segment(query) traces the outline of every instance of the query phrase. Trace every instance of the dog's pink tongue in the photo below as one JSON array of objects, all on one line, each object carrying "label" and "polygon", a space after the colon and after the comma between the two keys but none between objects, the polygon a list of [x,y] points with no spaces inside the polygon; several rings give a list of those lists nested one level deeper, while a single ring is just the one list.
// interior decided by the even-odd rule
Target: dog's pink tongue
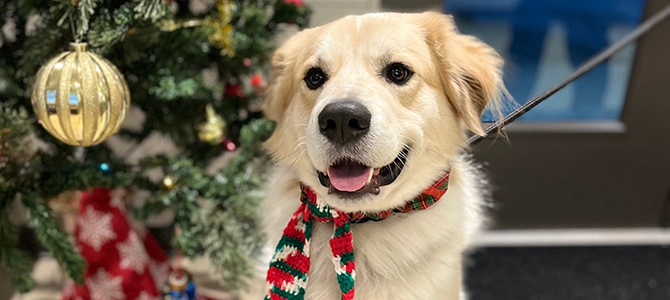
[{"label": "dog's pink tongue", "polygon": [[334,188],[340,191],[353,192],[360,190],[368,184],[368,180],[373,169],[358,163],[352,162],[345,162],[329,167],[328,172],[330,181]]}]

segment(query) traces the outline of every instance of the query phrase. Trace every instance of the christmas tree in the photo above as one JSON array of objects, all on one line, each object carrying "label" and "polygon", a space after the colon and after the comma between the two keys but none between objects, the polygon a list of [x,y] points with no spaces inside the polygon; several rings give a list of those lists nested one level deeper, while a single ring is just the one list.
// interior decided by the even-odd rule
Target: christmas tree
[{"label": "christmas tree", "polygon": [[[85,264],[57,223],[55,214],[46,201],[68,191],[84,191],[94,187],[123,188],[129,191],[149,191],[145,204],[133,210],[140,220],[169,208],[175,209],[173,246],[186,256],[206,255],[223,280],[232,287],[239,287],[251,271],[253,258],[260,246],[257,205],[266,161],[259,144],[273,131],[273,124],[262,118],[260,106],[266,83],[266,64],[273,50],[272,38],[284,24],[307,25],[310,12],[299,0],[218,0],[212,1],[164,0],[0,0],[0,147],[0,261],[18,291],[27,291],[32,287],[30,258],[18,248],[19,230],[8,218],[17,201],[30,211],[29,218],[39,240],[53,255],[67,274],[81,284]],[[50,135],[56,125],[49,119],[40,118],[40,112],[31,105],[33,85],[42,76],[56,76],[52,73],[39,75],[38,70],[52,58],[67,50],[73,42],[87,45],[87,51],[105,57],[127,81],[133,118],[142,117],[141,126],[121,127],[113,138],[137,145],[155,133],[167,137],[178,147],[179,153],[148,156],[134,162],[128,161],[136,146],[119,153],[105,141],[89,147],[74,147],[78,143]],[[210,173],[205,169],[225,151],[230,157],[224,167]],[[93,64],[98,72],[115,69]],[[105,79],[106,88],[117,82]],[[66,126],[59,111],[60,126]],[[118,101],[108,94],[105,100]]]}]

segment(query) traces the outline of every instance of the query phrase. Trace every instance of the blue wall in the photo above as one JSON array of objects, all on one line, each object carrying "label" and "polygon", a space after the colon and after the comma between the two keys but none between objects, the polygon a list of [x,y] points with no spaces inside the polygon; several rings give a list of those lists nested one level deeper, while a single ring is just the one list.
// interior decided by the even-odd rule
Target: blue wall
[{"label": "blue wall", "polygon": [[[506,85],[514,99],[506,104],[507,110],[526,101],[559,81],[591,57],[632,30],[640,22],[644,6],[644,0],[492,0],[444,0],[443,5],[446,13],[453,14],[461,32],[477,36],[494,47],[507,60],[504,72]],[[634,44],[613,58],[590,72],[522,118],[528,121],[587,121],[620,119],[634,55]]]}]

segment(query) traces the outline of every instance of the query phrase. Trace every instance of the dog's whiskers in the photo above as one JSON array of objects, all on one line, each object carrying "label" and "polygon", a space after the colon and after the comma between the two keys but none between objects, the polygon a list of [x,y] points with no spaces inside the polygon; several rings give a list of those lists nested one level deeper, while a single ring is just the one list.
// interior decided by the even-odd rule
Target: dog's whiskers
[{"label": "dog's whiskers", "polygon": [[301,146],[305,146],[305,142],[301,142],[296,145],[295,146],[295,150],[286,156],[286,157],[290,157],[294,155],[296,153],[301,150],[306,151],[306,148],[305,148]]},{"label": "dog's whiskers", "polygon": [[426,151],[430,152],[436,155],[438,158],[438,159],[434,161],[437,163],[443,163],[441,164],[448,162],[449,158],[449,157],[441,153],[435,149],[431,147],[429,147],[425,149],[427,150]]},{"label": "dog's whiskers", "polygon": [[288,172],[292,169],[302,156],[303,155],[306,153],[306,149],[303,149],[303,150],[300,154],[286,169],[281,176],[282,177],[284,177],[287,173]]},{"label": "dog's whiskers", "polygon": [[298,143],[300,143],[300,142],[305,140],[306,138],[306,136],[303,136],[299,138],[294,142],[295,143],[291,146],[294,148],[299,146]]},{"label": "dog's whiskers", "polygon": [[295,164],[299,161],[306,152],[306,149],[304,149],[294,161],[289,167],[289,169],[293,168]]},{"label": "dog's whiskers", "polygon": [[310,124],[306,123],[300,123],[296,124],[291,124],[291,127],[306,127]]},{"label": "dog's whiskers", "polygon": [[302,147],[306,145],[305,141],[304,143],[305,137],[303,137],[295,141],[293,148],[296,149],[292,152],[284,156],[285,158],[289,158],[291,157],[299,151],[301,150],[306,151],[306,147]]}]

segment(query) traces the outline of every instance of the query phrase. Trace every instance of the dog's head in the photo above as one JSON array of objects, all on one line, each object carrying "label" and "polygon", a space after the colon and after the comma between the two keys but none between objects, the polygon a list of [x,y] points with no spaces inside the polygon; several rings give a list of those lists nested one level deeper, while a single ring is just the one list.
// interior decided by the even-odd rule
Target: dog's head
[{"label": "dog's head", "polygon": [[300,181],[313,188],[324,202],[342,211],[376,211],[396,207],[414,196],[444,173],[451,160],[465,144],[466,128],[477,134],[484,134],[479,118],[486,106],[498,99],[502,86],[500,72],[502,61],[494,50],[475,38],[458,33],[450,17],[438,13],[408,14],[383,13],[348,17],[323,26],[300,32],[285,43],[276,53],[272,60],[274,80],[265,109],[266,116],[278,122],[278,127],[266,145],[278,162],[296,174]]}]

